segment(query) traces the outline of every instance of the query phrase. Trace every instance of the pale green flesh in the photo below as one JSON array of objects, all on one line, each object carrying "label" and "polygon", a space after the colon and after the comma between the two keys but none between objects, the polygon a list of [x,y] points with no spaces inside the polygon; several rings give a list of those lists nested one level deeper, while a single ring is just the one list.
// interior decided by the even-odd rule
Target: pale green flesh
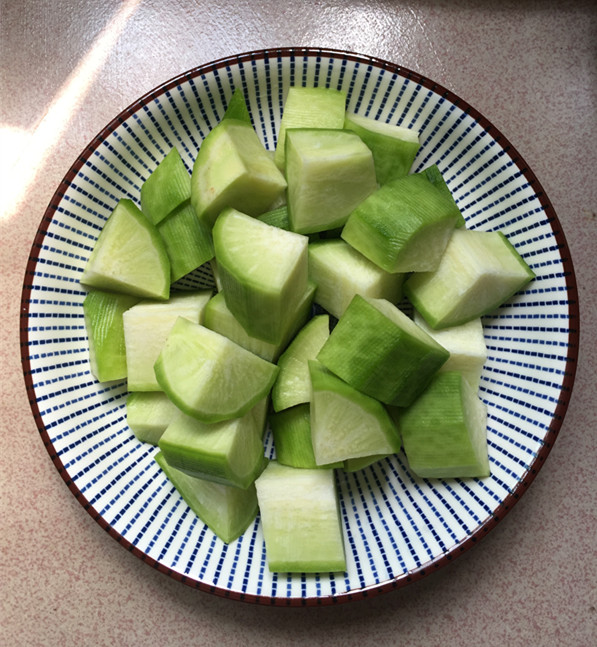
[{"label": "pale green flesh", "polygon": [[225,119],[210,132],[202,144],[195,162],[192,175],[191,198],[197,217],[212,226],[220,212],[226,208],[232,207],[255,217],[267,210],[286,189],[286,181],[259,139],[251,125],[244,121],[233,119]]},{"label": "pale green flesh", "polygon": [[371,150],[374,158],[377,182],[381,185],[408,174],[419,148],[419,137],[418,132],[403,127],[381,122],[374,119],[354,114],[347,114],[345,120],[345,128],[352,130],[357,134]]},{"label": "pale green flesh", "polygon": [[144,183],[141,188],[140,196],[142,212],[157,226],[165,217],[186,201],[190,200],[191,194],[191,181],[190,176],[176,148],[172,148]]},{"label": "pale green flesh", "polygon": [[300,404],[269,415],[269,420],[273,435],[276,459],[279,463],[293,467],[314,469],[319,468],[338,468],[343,466],[342,461],[324,465],[318,465],[315,459],[311,437],[310,412],[309,404]]},{"label": "pale green flesh", "polygon": [[372,153],[358,136],[350,131],[315,129],[293,129],[286,132],[286,176],[288,184],[287,196],[290,226],[293,231],[306,234],[329,230],[343,226],[352,210],[377,189]]},{"label": "pale green flesh", "polygon": [[155,456],[155,460],[192,510],[223,542],[230,543],[239,537],[255,519],[258,508],[256,491],[253,484],[245,489],[225,485],[206,480],[193,477],[169,465],[161,451]]},{"label": "pale green flesh", "polygon": [[283,350],[296,333],[306,322],[310,311],[315,289],[314,285],[310,284],[307,289],[302,300],[298,305],[293,316],[288,320],[288,328],[282,336],[282,341],[278,344],[271,344],[249,335],[227,307],[224,292],[218,292],[206,306],[204,324],[208,328],[225,336],[244,348],[268,361],[273,362],[277,360]]},{"label": "pale green flesh", "polygon": [[308,288],[308,260],[307,251],[308,239],[304,236],[276,228],[234,210],[227,210],[218,217],[213,232],[219,280],[229,309],[249,335],[275,345],[281,343],[289,323]]},{"label": "pale green flesh", "polygon": [[164,244],[156,228],[129,199],[121,199],[106,222],[96,242],[81,278],[81,283],[90,287],[148,298],[165,300],[169,297],[170,283],[170,264]]},{"label": "pale green flesh", "polygon": [[398,424],[409,464],[414,473],[423,478],[452,478],[485,477],[490,475],[486,436],[486,408],[467,381],[459,372],[450,371],[438,373],[423,394],[408,408],[397,414]]},{"label": "pale green flesh", "polygon": [[206,307],[204,325],[211,330],[225,336],[244,348],[268,361],[273,362],[279,354],[280,350],[279,345],[270,344],[249,335],[230,311],[226,304],[225,297],[223,292],[218,292],[210,301]]},{"label": "pale green flesh", "polygon": [[286,130],[293,128],[323,128],[338,129],[343,127],[345,114],[346,98],[346,92],[325,88],[307,88],[291,87],[288,92],[284,105],[284,109],[278,135],[277,146],[275,151],[274,160],[277,166],[283,169],[285,162],[285,150]]},{"label": "pale green flesh", "polygon": [[138,440],[156,446],[163,433],[172,420],[180,413],[176,405],[162,392],[157,391],[153,392],[134,392],[127,395],[126,406],[127,424]]},{"label": "pale green flesh", "polygon": [[325,370],[319,362],[310,361],[309,366],[312,385],[311,403],[310,407],[313,450],[318,465],[376,454],[391,454],[400,450],[400,441],[395,425],[384,406],[378,401],[356,390],[334,375]]},{"label": "pale green flesh", "polygon": [[124,313],[139,301],[138,297],[107,292],[99,290],[92,290],[87,295],[83,304],[85,324],[89,345],[89,357],[91,374],[100,382],[107,382],[127,378],[127,367],[123,320]]},{"label": "pale green flesh", "polygon": [[433,375],[448,358],[449,353],[416,325],[394,305],[382,299],[370,299],[356,295],[332,332],[317,357],[327,368],[355,388],[370,396],[390,405],[407,406],[421,393]]},{"label": "pale green flesh", "polygon": [[205,224],[197,219],[191,204],[187,201],[171,213],[159,223],[158,230],[162,238],[169,257],[171,269],[171,282],[173,283],[187,274],[213,258],[214,254],[213,243],[211,236],[211,232]]},{"label": "pale green flesh", "polygon": [[158,445],[170,465],[192,476],[244,489],[253,482],[263,467],[264,459],[261,429],[254,413],[250,410],[242,417],[211,424],[207,424],[181,413],[168,426],[160,438]]},{"label": "pale green flesh", "polygon": [[242,416],[269,392],[277,375],[278,367],[255,355],[223,336],[202,326],[179,317],[173,327],[154,366],[157,380],[170,399],[185,413],[207,423],[214,423]]},{"label": "pale green flesh", "polygon": [[431,327],[438,329],[462,324],[493,311],[529,283],[535,275],[501,232],[488,232],[458,229],[453,232],[437,271],[414,274],[404,283],[404,290],[409,299]]},{"label": "pale green flesh", "polygon": [[342,232],[342,238],[374,263],[390,273],[433,271],[437,266],[460,214],[455,204],[422,175],[414,174],[393,181],[383,186],[358,205],[350,215]]},{"label": "pale green flesh", "polygon": [[314,359],[329,336],[329,315],[319,315],[314,317],[303,327],[280,357],[278,363],[280,370],[272,391],[272,404],[275,411],[280,411],[298,404],[309,402],[311,393],[311,385],[308,364],[308,360]]},{"label": "pale green flesh", "polygon": [[402,296],[402,285],[405,278],[404,274],[386,272],[361,254],[343,240],[335,239],[311,242],[309,245],[309,276],[318,285],[314,301],[338,319],[343,314],[355,294],[376,298],[382,298],[397,304]]},{"label": "pale green flesh", "polygon": [[440,330],[433,330],[419,313],[415,310],[414,317],[415,323],[440,344],[450,352],[450,356],[444,365],[438,370],[445,371],[449,370],[461,372],[473,389],[478,391],[482,370],[487,358],[487,350],[485,342],[482,321],[478,318],[464,324]]},{"label": "pale green flesh", "polygon": [[255,482],[260,511],[269,570],[273,572],[329,572],[344,571],[346,567],[343,537],[333,469],[304,469],[289,467],[272,460]]},{"label": "pale green flesh", "polygon": [[204,310],[211,296],[209,289],[196,292],[183,293],[172,296],[166,303],[142,302],[127,311],[123,317],[128,370],[128,391],[157,391],[161,390],[154,371],[154,364],[176,320],[180,316],[196,323],[201,323]]}]

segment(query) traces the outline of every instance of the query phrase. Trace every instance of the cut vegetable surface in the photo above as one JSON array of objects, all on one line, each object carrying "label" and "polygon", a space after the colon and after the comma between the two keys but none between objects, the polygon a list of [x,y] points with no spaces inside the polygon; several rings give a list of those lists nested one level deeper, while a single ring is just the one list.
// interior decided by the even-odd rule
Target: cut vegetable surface
[{"label": "cut vegetable surface", "polygon": [[126,406],[127,423],[138,440],[156,446],[165,430],[172,421],[180,412],[174,403],[161,391],[152,392],[134,392],[127,395]]},{"label": "cut vegetable surface", "polygon": [[338,319],[343,314],[355,294],[376,298],[382,298],[397,304],[402,296],[402,285],[406,275],[387,272],[369,260],[342,239],[331,239],[329,240],[314,241],[309,244],[309,276],[317,286],[314,301]]},{"label": "cut vegetable surface", "polygon": [[181,293],[174,295],[165,303],[144,301],[129,309],[123,317],[128,371],[128,391],[159,391],[161,388],[155,375],[154,364],[177,318],[181,316],[196,323],[202,323],[203,312],[211,296],[209,289],[195,292]]},{"label": "cut vegetable surface", "polygon": [[157,463],[194,513],[225,543],[229,543],[238,538],[256,518],[258,506],[256,492],[254,484],[245,489],[229,486],[202,479],[193,477],[169,465],[163,453],[159,452],[155,457]]},{"label": "cut vegetable surface", "polygon": [[309,402],[311,393],[311,384],[308,363],[309,359],[315,359],[329,335],[329,315],[316,315],[303,327],[280,357],[278,363],[280,370],[272,391],[272,404],[275,411],[280,411],[298,404]]},{"label": "cut vegetable surface", "polygon": [[286,130],[293,128],[324,128],[335,129],[342,128],[344,123],[346,100],[346,92],[322,87],[311,88],[301,87],[291,87],[288,91],[284,104],[283,114],[279,130],[274,159],[279,168],[284,168],[285,160],[285,144]]},{"label": "cut vegetable surface", "polygon": [[310,410],[309,404],[301,404],[270,415],[269,420],[272,431],[277,461],[282,464],[300,468],[342,468],[344,464],[340,461],[330,464],[318,465],[315,459],[311,437]]},{"label": "cut vegetable surface", "polygon": [[478,390],[483,367],[487,358],[487,348],[485,342],[482,321],[478,318],[464,324],[440,330],[435,330],[430,327],[419,313],[415,310],[414,317],[414,322],[448,351],[450,356],[440,370],[444,371],[449,370],[461,372],[475,391]]},{"label": "cut vegetable surface", "polygon": [[408,316],[386,300],[366,298],[356,295],[332,332],[317,357],[327,368],[355,388],[387,404],[406,407],[421,393],[437,370],[449,357],[449,352],[417,326]]},{"label": "cut vegetable surface", "polygon": [[123,318],[123,313],[140,301],[138,297],[97,290],[91,290],[85,298],[83,305],[85,323],[89,345],[90,370],[99,382],[104,382],[127,378],[127,368]]},{"label": "cut vegetable surface", "polygon": [[418,272],[434,270],[438,265],[451,234],[461,214],[452,199],[437,188],[423,175],[413,174],[386,184],[358,205],[350,215],[342,232],[342,238],[374,263],[389,272]]},{"label": "cut vegetable surface", "polygon": [[486,408],[467,381],[458,371],[438,372],[425,392],[409,407],[397,413],[398,423],[409,465],[416,474],[425,478],[457,478],[489,476],[490,472],[486,436]]},{"label": "cut vegetable surface", "polygon": [[290,467],[271,461],[255,483],[266,545],[266,556],[269,570],[273,572],[325,572],[344,571],[346,567],[343,536],[333,469],[304,469]]},{"label": "cut vegetable surface", "polygon": [[278,367],[255,355],[223,336],[202,326],[179,317],[173,327],[155,364],[155,370],[157,381],[169,398],[185,413],[207,423],[213,423],[242,416],[269,392],[277,375]]},{"label": "cut vegetable surface", "polygon": [[404,283],[404,290],[409,299],[431,327],[437,329],[458,325],[482,316],[494,310],[529,283],[534,277],[534,273],[506,238],[502,232],[488,232],[464,229],[456,229],[453,233],[437,270],[430,272],[415,273]]},{"label": "cut vegetable surface", "polygon": [[205,310],[204,323],[206,327],[227,337],[244,348],[268,361],[273,362],[277,360],[283,350],[294,335],[306,322],[311,309],[315,288],[314,284],[310,284],[303,298],[299,303],[293,316],[288,318],[288,327],[279,344],[271,344],[249,335],[230,311],[226,303],[224,293],[220,290],[208,303]]},{"label": "cut vegetable surface", "polygon": [[233,209],[227,209],[218,218],[213,230],[213,236],[219,277],[227,306],[249,335],[275,345],[281,343],[288,329],[289,323],[308,289],[308,274],[307,237],[274,227]]},{"label": "cut vegetable surface", "polygon": [[211,227],[220,212],[227,207],[232,207],[252,216],[256,216],[266,211],[286,189],[286,181],[250,124],[242,120],[226,118],[211,131],[202,143],[193,168],[191,190],[191,200],[197,217]]},{"label": "cut vegetable surface", "polygon": [[164,300],[168,299],[170,288],[170,263],[164,244],[157,229],[130,199],[121,199],[105,224],[96,242],[81,278],[81,283],[95,288],[149,298]]},{"label": "cut vegetable surface", "polygon": [[377,189],[372,153],[358,136],[352,131],[319,129],[292,129],[286,131],[286,167],[288,211],[291,229],[297,233],[308,234],[342,227],[353,209]]},{"label": "cut vegetable surface", "polygon": [[318,465],[376,454],[390,454],[399,451],[401,443],[396,427],[385,407],[377,400],[362,393],[328,371],[318,361],[309,361],[309,367],[312,385],[312,391],[310,408],[312,441],[315,458]]}]

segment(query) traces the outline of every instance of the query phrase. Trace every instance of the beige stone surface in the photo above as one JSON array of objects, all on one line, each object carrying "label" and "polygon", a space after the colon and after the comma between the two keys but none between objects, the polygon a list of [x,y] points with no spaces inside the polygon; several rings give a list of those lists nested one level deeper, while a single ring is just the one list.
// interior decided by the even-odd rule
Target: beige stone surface
[{"label": "beige stone surface", "polygon": [[[285,0],[187,1],[181,0],[25,1],[0,0],[0,193],[2,402],[0,444],[0,645],[219,645],[309,645],[508,646],[527,645],[588,647],[597,644],[596,447],[597,418],[595,330],[597,323],[597,10],[592,2],[491,2],[484,0],[409,3],[386,0],[291,2]],[[575,263],[581,310],[581,351],[572,400],[558,439],[534,483],[508,515],[481,543],[444,569],[399,591],[333,608],[294,609],[258,607],[197,592],[151,568],[119,546],[82,508],[65,485],[43,446],[27,400],[20,363],[19,332],[20,293],[31,244],[47,204],[76,156],[103,126],[139,96],[182,71],[217,58],[254,49],[293,45],[346,49],[400,63],[442,84],[474,106],[507,136],[534,171],[557,212]]]}]

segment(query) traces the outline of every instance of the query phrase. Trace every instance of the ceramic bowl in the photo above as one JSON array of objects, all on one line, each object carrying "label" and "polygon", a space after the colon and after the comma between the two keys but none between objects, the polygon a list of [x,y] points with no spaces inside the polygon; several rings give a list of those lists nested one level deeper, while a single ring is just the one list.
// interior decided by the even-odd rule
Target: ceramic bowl
[{"label": "ceramic bowl", "polygon": [[[32,409],[46,448],[63,479],[85,509],[120,544],[148,564],[193,587],[229,598],[271,605],[309,605],[345,602],[402,587],[444,566],[484,537],[504,516],[526,490],[547,457],[560,428],[571,395],[578,345],[578,309],[573,267],[558,219],[535,175],[507,139],[473,107],[438,84],[396,64],[351,53],[316,49],[277,49],[242,54],[203,65],[178,76],[140,98],[109,123],[80,154],[58,188],[42,220],[30,254],[23,288],[21,328],[23,369]],[[421,145],[413,171],[437,163],[471,229],[503,231],[537,275],[537,279],[483,321],[488,354],[479,392],[488,409],[488,446],[492,476],[481,479],[422,480],[411,473],[403,453],[355,473],[336,472],[348,566],[345,574],[270,574],[259,517],[235,542],[225,545],[191,511],[154,462],[155,448],[137,441],[127,426],[125,413],[126,383],[100,384],[91,376],[82,304],[86,292],[78,282],[100,230],[119,199],[126,196],[139,204],[140,186],[172,146],[176,146],[190,171],[203,138],[218,123],[235,88],[243,88],[256,131],[267,148],[274,149],[286,92],[294,84],[345,89],[349,111],[420,130]],[[211,276],[208,271],[193,278],[197,285],[210,285]],[[269,433],[264,444],[267,457],[275,456]]]}]

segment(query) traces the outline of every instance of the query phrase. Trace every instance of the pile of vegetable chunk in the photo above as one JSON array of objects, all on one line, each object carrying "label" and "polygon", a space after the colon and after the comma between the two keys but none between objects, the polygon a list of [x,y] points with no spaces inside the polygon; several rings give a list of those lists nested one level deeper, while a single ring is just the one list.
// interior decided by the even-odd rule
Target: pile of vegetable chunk
[{"label": "pile of vegetable chunk", "polygon": [[[156,461],[192,509],[225,543],[235,540],[260,513],[270,571],[295,572],[345,571],[347,567],[334,470],[356,471],[403,450],[413,473],[422,478],[487,477],[490,471],[486,437],[486,409],[477,391],[486,354],[481,317],[498,307],[533,279],[533,272],[501,232],[470,231],[437,166],[410,172],[419,146],[419,132],[346,112],[346,94],[334,89],[293,87],[287,93],[275,152],[267,151],[255,131],[242,92],[234,92],[222,121],[204,138],[190,175],[174,147],[141,186],[140,207],[128,197],[119,201],[100,234],[80,280],[89,289],[84,305],[92,374],[101,382],[127,379],[127,422],[138,439],[157,447]],[[215,290],[178,290],[182,278],[205,266],[213,273]],[[264,457],[264,435],[271,428],[276,459]],[[413,317],[398,306],[406,300],[415,308]]]}]

